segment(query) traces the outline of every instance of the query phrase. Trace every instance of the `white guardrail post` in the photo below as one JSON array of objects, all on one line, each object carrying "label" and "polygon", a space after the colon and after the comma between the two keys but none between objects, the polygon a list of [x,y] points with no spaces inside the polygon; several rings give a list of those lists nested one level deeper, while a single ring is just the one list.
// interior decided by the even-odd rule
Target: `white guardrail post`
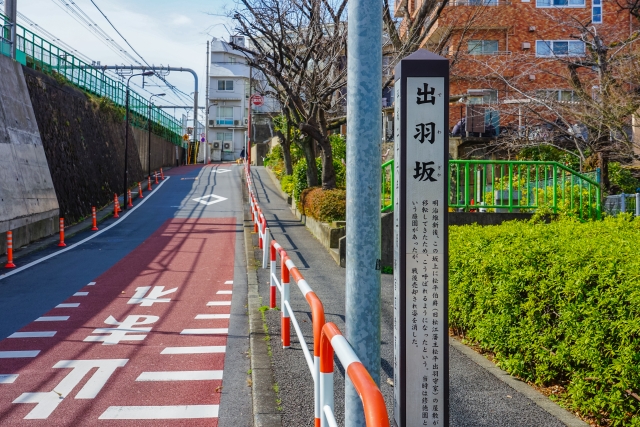
[{"label": "white guardrail post", "polygon": [[626,212],[626,197],[625,193],[622,193],[620,196],[620,212],[622,213]]}]

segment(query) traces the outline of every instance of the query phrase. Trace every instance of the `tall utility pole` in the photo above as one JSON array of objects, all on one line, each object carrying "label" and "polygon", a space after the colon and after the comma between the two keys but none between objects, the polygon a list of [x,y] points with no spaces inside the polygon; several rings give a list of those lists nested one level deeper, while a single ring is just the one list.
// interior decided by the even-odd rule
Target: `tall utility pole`
[{"label": "tall utility pole", "polygon": [[[345,336],[376,383],[380,383],[380,311],[381,279],[380,275],[381,229],[380,221],[381,201],[381,175],[382,43],[382,0],[350,0],[348,4],[347,90],[347,211],[346,240],[347,244],[346,261],[346,331]],[[345,425],[352,427],[365,427],[362,403],[348,376],[345,382]]]},{"label": "tall utility pole", "polygon": [[250,171],[251,163],[251,137],[252,115],[252,104],[251,100],[252,96],[252,67],[249,67],[249,92],[248,113],[249,115],[248,119],[247,138],[247,150],[245,154],[247,161],[248,168]]},{"label": "tall utility pole", "polygon": [[209,87],[210,79],[209,75],[210,59],[210,43],[207,39],[207,52],[206,59],[207,57],[206,74],[205,78],[206,80],[205,105],[206,107],[205,112],[204,125],[205,143],[205,147],[204,164],[208,164],[210,153],[208,137],[208,128],[209,106],[209,101],[210,97],[209,92]]},{"label": "tall utility pole", "polygon": [[9,18],[11,27],[10,29],[11,47],[10,45],[11,58],[15,60],[16,58],[17,40],[16,36],[17,18],[17,0],[5,0],[5,15]]}]

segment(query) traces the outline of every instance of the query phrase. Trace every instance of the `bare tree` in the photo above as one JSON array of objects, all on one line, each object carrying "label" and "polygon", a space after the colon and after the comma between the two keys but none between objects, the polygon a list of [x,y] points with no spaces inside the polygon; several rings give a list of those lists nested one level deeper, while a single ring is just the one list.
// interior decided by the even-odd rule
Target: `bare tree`
[{"label": "bare tree", "polygon": [[309,186],[317,186],[318,180],[315,164],[315,143],[319,146],[322,162],[322,187],[326,189],[335,188],[336,181],[329,135],[333,119],[339,116],[343,109],[346,80],[346,0],[240,0],[233,17],[236,23],[236,33],[250,40],[248,46],[232,46],[246,53],[249,64],[262,72],[267,78],[271,86],[281,100],[289,118],[306,136],[298,142],[302,146],[307,162],[307,180]]},{"label": "bare tree", "polygon": [[[607,167],[609,161],[628,163],[639,156],[635,153],[631,127],[631,117],[640,107],[640,71],[636,44],[639,32],[603,24],[596,27],[589,22],[584,23],[573,17],[565,15],[560,24],[572,31],[570,38],[578,42],[566,51],[556,52],[550,44],[547,57],[541,58],[526,54],[511,55],[503,58],[485,58],[478,56],[470,58],[484,71],[484,75],[474,77],[486,87],[503,86],[507,101],[499,104],[501,126],[506,129],[493,145],[493,149],[515,151],[524,148],[539,145],[549,145],[579,157],[581,164],[589,161],[601,168],[603,187],[608,190],[609,186]],[[530,76],[542,76],[541,80],[554,82],[556,89],[544,90],[535,87]]]}]

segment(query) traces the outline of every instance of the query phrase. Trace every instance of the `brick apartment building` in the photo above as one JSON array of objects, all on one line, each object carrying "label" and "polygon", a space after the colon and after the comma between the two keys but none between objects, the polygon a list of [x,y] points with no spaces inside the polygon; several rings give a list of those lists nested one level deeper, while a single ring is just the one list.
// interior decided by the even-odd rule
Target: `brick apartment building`
[{"label": "brick apartment building", "polygon": [[[428,35],[422,47],[443,54],[451,59],[450,108],[450,129],[462,118],[466,118],[466,134],[461,134],[462,139],[475,136],[477,142],[510,129],[531,126],[522,112],[534,98],[570,103],[578,101],[569,78],[568,63],[579,59],[587,54],[585,28],[609,41],[626,39],[636,28],[636,21],[613,0],[450,0]],[[395,17],[402,17],[415,14],[424,0],[396,0]],[[589,70],[582,68],[579,72],[585,81],[590,81]]]}]

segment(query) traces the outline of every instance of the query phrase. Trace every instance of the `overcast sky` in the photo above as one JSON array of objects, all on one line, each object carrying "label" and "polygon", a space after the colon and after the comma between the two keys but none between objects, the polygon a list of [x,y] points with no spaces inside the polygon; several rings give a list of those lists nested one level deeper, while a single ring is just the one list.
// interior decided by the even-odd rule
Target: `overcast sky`
[{"label": "overcast sky", "polygon": [[[206,43],[213,36],[227,39],[232,23],[225,15],[235,6],[233,0],[93,0],[132,46],[150,64],[191,68],[199,75],[199,105],[205,105]],[[131,54],[135,55],[122,39],[111,27],[90,0],[18,0],[18,11],[43,28],[93,60],[99,61],[104,65],[121,65],[126,61],[107,46],[95,35],[67,13],[71,8],[64,5],[74,3],[119,44]],[[167,76],[167,80],[187,94],[194,92],[194,82],[191,74],[175,72]],[[165,87],[146,86],[147,90],[153,93],[167,92],[166,96],[155,103],[184,105],[193,103],[176,97]],[[135,77],[131,80],[142,85],[142,77]],[[148,99],[149,93],[133,88]],[[185,110],[176,110],[176,116],[183,114]],[[38,28],[29,27],[33,32],[38,33]],[[28,26],[18,18],[19,23]],[[173,109],[166,111],[173,115]]]}]

